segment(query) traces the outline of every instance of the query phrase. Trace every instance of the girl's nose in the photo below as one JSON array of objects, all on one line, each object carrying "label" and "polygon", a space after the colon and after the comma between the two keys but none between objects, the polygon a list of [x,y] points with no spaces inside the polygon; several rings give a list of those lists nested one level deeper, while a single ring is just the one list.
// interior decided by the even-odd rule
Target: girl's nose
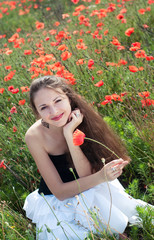
[{"label": "girl's nose", "polygon": [[51,115],[55,115],[57,112],[57,108],[53,106],[50,106],[50,107],[49,111]]}]

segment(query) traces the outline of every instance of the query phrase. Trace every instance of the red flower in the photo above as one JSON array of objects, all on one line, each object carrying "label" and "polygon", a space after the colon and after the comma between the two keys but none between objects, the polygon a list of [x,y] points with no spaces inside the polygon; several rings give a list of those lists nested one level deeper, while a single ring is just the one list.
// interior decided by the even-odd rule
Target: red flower
[{"label": "red flower", "polygon": [[139,50],[135,53],[135,57],[138,58],[145,58],[146,56],[146,54],[144,50]]},{"label": "red flower", "polygon": [[0,162],[0,168],[6,169],[6,166],[4,164],[4,160]]},{"label": "red flower", "polygon": [[19,91],[19,89],[17,88],[15,90],[14,88],[11,92],[13,93],[11,94],[17,94]]},{"label": "red flower", "polygon": [[17,130],[16,126],[13,126],[13,132],[16,132]]},{"label": "red flower", "polygon": [[154,100],[148,99],[147,98],[142,100],[141,99],[142,107],[151,106],[149,105],[154,105]]},{"label": "red flower", "polygon": [[30,90],[28,86],[23,86],[19,88],[22,90],[22,94],[24,92],[28,92]]},{"label": "red flower", "polygon": [[0,93],[2,94],[4,92],[4,88],[0,88]]},{"label": "red flower", "polygon": [[101,80],[95,84],[94,85],[94,86],[99,87],[100,87],[105,83]]},{"label": "red flower", "polygon": [[152,56],[146,56],[146,60],[149,61],[154,60],[154,57]]},{"label": "red flower", "polygon": [[130,28],[126,30],[125,33],[126,36],[130,37],[130,35],[134,32],[134,28]]},{"label": "red flower", "polygon": [[10,70],[11,68],[11,66],[5,66],[6,71],[7,70]]},{"label": "red flower", "polygon": [[26,101],[24,98],[23,100],[19,100],[18,104],[20,105],[24,105]]},{"label": "red flower", "polygon": [[39,29],[44,29],[44,23],[37,21],[34,23],[36,24],[36,28]]},{"label": "red flower", "polygon": [[32,53],[32,51],[30,50],[24,50],[24,54],[27,55],[31,55]]},{"label": "red flower", "polygon": [[105,101],[101,102],[101,105],[105,105],[109,103],[113,103],[112,102],[108,100],[103,100]]},{"label": "red flower", "polygon": [[135,66],[129,66],[129,70],[132,72],[137,72],[138,70],[139,69]]},{"label": "red flower", "polygon": [[146,91],[138,93],[139,96],[145,98],[145,97],[149,97],[150,96],[150,92],[149,91]]},{"label": "red flower", "polygon": [[16,107],[14,106],[13,106],[10,111],[11,114],[16,113],[17,113]]},{"label": "red flower", "polygon": [[88,68],[91,68],[94,64],[94,60],[93,59],[89,59],[88,64]]},{"label": "red flower", "polygon": [[80,0],[70,0],[75,4],[77,4],[79,1]]},{"label": "red flower", "polygon": [[85,134],[81,131],[79,129],[75,129],[77,130],[73,133],[73,143],[75,146],[79,146],[83,144],[84,142]]},{"label": "red flower", "polygon": [[72,53],[71,53],[67,51],[66,51],[62,53],[61,56],[62,60],[65,61],[69,58],[71,57]]},{"label": "red flower", "polygon": [[10,92],[14,89],[14,85],[13,87],[12,85],[8,87],[8,91],[10,91]]},{"label": "red flower", "polygon": [[146,10],[144,9],[140,9],[137,11],[141,14],[145,14]]}]

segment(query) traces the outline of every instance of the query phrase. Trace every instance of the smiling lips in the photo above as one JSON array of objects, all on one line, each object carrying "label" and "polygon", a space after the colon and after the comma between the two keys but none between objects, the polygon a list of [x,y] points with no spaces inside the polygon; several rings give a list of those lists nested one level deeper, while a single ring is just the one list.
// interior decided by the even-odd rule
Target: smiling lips
[{"label": "smiling lips", "polygon": [[52,120],[57,121],[61,119],[64,113],[61,114],[53,118],[52,119]]}]

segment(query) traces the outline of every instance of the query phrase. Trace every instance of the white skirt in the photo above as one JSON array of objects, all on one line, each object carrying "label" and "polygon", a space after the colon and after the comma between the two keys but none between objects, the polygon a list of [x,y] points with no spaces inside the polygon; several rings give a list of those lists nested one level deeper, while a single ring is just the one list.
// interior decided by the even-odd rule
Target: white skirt
[{"label": "white skirt", "polygon": [[141,206],[145,207],[147,203],[133,198],[124,191],[124,189],[117,179],[108,183],[103,183],[84,192],[74,197],[67,199],[63,201],[58,200],[54,195],[45,195],[44,197],[39,194],[37,190],[28,195],[25,201],[24,207],[23,207],[26,212],[26,216],[32,220],[36,225],[37,230],[41,230],[37,235],[37,239],[42,240],[50,240],[54,239],[65,240],[67,239],[72,240],[84,240],[86,237],[89,231],[96,231],[95,229],[98,229],[98,231],[106,230],[110,233],[123,233],[129,222],[133,224],[142,220],[138,216],[136,209],[136,206]]}]

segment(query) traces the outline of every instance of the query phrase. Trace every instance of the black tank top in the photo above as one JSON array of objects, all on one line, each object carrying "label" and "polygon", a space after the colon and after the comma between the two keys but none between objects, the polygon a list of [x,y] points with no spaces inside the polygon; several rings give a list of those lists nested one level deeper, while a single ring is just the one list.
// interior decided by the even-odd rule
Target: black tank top
[{"label": "black tank top", "polygon": [[[61,154],[63,155],[49,155],[50,158],[57,170],[61,178],[64,183],[69,182],[75,180],[73,173],[69,170],[69,163],[67,159],[67,155],[65,154]],[[52,194],[45,182],[43,178],[41,176],[41,179],[38,193],[43,193],[44,195],[48,195]],[[79,177],[75,169],[73,169],[73,171],[76,177],[77,180]]]}]

